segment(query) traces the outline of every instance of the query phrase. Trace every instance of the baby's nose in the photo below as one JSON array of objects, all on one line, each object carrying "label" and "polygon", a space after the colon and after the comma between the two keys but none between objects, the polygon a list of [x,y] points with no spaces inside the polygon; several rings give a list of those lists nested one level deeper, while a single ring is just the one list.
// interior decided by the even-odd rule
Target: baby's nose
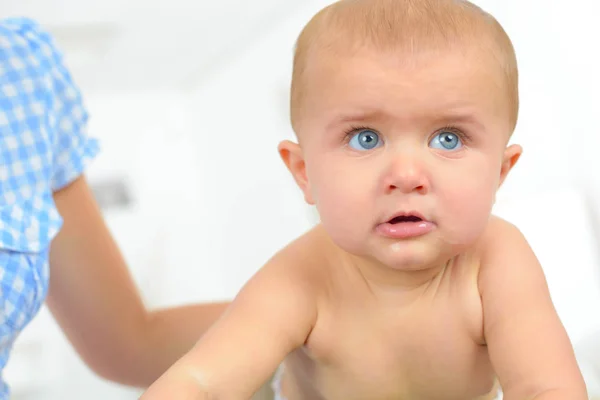
[{"label": "baby's nose", "polygon": [[385,176],[384,186],[387,193],[398,191],[405,193],[410,193],[414,192],[422,194],[426,194],[429,189],[429,183],[423,162],[416,157],[406,156],[401,157],[396,157],[392,162]]}]

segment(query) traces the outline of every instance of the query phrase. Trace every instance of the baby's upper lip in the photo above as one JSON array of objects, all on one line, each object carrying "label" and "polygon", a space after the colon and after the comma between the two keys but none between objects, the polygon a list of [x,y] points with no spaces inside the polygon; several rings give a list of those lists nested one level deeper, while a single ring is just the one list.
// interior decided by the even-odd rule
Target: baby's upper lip
[{"label": "baby's upper lip", "polygon": [[428,222],[427,218],[422,214],[416,211],[401,211],[393,214],[384,219],[383,223],[406,222]]}]

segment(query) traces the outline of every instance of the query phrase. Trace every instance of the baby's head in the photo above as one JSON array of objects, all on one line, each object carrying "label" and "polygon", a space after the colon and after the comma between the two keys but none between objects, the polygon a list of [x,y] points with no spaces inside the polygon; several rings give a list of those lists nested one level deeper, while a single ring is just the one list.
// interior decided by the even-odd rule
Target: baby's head
[{"label": "baby's head", "polygon": [[309,202],[317,206],[323,224],[337,245],[353,254],[370,258],[396,268],[418,268],[434,264],[463,250],[478,239],[489,218],[496,191],[520,155],[520,147],[506,145],[516,125],[518,110],[518,76],[516,59],[510,39],[495,19],[471,3],[461,0],[342,0],[322,10],[308,24],[299,37],[294,62],[291,97],[291,120],[300,144],[285,141],[280,146],[280,153]]}]

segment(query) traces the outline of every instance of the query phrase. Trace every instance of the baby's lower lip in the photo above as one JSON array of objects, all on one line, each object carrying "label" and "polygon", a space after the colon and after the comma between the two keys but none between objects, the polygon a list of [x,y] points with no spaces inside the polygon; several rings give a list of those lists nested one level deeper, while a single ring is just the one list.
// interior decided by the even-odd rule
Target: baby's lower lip
[{"label": "baby's lower lip", "polygon": [[378,225],[376,229],[378,233],[384,236],[395,239],[407,239],[422,236],[430,232],[435,228],[435,223],[428,221],[419,221],[417,222],[404,222],[393,224],[389,222]]}]

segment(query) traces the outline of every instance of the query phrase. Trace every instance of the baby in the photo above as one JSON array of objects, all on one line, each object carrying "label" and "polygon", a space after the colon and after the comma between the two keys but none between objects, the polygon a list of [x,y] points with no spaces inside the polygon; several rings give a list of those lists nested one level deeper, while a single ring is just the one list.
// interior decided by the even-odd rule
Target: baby
[{"label": "baby", "polygon": [[465,0],[342,0],[320,11],[304,29],[297,43],[292,82],[291,119],[299,144],[284,140],[278,150],[308,203],[316,205],[322,222],[275,255],[244,287],[224,315],[192,349],[146,391],[141,399],[248,399],[277,370],[274,385],[277,399],[302,400],[447,400],[492,399],[503,395],[506,400],[587,399],[586,389],[569,340],[553,306],[541,266],[518,228],[490,214],[497,190],[521,154],[521,147],[508,144],[518,117],[518,72],[512,44],[497,20]]}]

